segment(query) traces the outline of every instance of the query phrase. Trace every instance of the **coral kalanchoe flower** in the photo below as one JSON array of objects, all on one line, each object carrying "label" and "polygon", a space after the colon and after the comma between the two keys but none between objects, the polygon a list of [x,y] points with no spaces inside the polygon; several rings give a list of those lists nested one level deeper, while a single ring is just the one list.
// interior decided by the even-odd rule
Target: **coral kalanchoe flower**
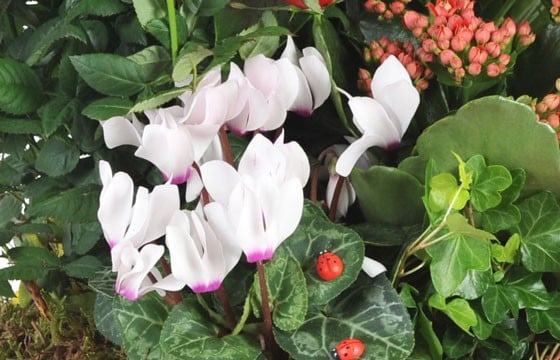
[{"label": "coral kalanchoe flower", "polygon": [[234,234],[249,262],[263,261],[272,258],[275,250],[297,227],[303,211],[303,187],[308,179],[310,171],[308,160],[302,148],[294,142],[284,144],[282,135],[273,143],[258,133],[251,141],[240,160],[237,172],[231,165],[221,161],[211,161],[201,165],[201,173],[204,184],[210,196],[214,201],[205,206],[205,212],[209,222],[214,229],[227,229]]},{"label": "coral kalanchoe flower", "polygon": [[371,82],[371,87],[373,98],[367,97],[349,97],[349,106],[353,114],[353,121],[363,136],[353,142],[339,157],[336,166],[336,172],[342,176],[348,176],[360,157],[369,147],[378,146],[387,149],[392,149],[399,146],[402,137],[407,129],[420,101],[419,93],[414,86],[407,71],[403,66],[394,56],[390,56],[376,71]]},{"label": "coral kalanchoe flower", "polygon": [[198,211],[176,211],[171,219],[166,231],[166,243],[169,249],[172,273],[174,277],[184,282],[196,293],[215,291],[220,287],[225,276],[232,270],[239,260],[241,255],[241,249],[235,242],[235,238],[230,231],[219,231],[222,229],[213,229]]}]

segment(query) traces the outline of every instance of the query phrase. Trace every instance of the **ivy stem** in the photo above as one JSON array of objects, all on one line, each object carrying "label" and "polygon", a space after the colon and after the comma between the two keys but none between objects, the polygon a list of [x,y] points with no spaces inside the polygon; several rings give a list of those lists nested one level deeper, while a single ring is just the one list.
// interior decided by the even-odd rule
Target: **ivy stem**
[{"label": "ivy stem", "polygon": [[176,13],[175,4],[174,0],[167,0],[168,19],[169,23],[170,40],[171,46],[171,52],[172,64],[174,65],[176,64],[178,49],[178,37],[177,26]]},{"label": "ivy stem", "polygon": [[219,133],[219,139],[221,144],[223,155],[225,161],[232,166],[234,166],[234,160],[228,136],[226,130],[225,125],[224,125],[220,128]]},{"label": "ivy stem", "polygon": [[256,263],[258,276],[261,294],[262,310],[264,322],[264,336],[267,350],[272,351],[275,346],[272,330],[272,320],[270,308],[269,304],[268,291],[266,282],[266,278],[264,266],[262,261],[257,261]]},{"label": "ivy stem", "polygon": [[329,208],[328,216],[330,220],[334,222],[336,218],[336,212],[340,196],[344,183],[346,179],[345,177],[339,176],[336,184],[332,200],[330,205]]},{"label": "ivy stem", "polygon": [[229,300],[229,297],[225,289],[222,284],[216,291],[218,297],[222,305],[226,319],[226,323],[227,322],[230,329],[234,329],[236,325],[234,313]]}]

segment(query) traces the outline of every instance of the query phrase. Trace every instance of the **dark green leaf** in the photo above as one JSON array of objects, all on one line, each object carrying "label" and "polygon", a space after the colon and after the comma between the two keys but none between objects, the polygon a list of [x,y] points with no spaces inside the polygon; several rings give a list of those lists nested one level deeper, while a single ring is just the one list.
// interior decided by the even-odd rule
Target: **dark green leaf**
[{"label": "dark green leaf", "polygon": [[159,107],[183,94],[186,90],[183,88],[175,88],[158,94],[148,99],[138,102],[128,111],[133,112],[141,112],[149,109],[153,109]]},{"label": "dark green leaf", "polygon": [[527,323],[532,331],[538,334],[548,330],[556,340],[560,340],[560,322],[557,320],[560,319],[560,292],[555,292],[552,296],[549,309],[545,310],[541,310],[527,309]]},{"label": "dark green leaf", "polygon": [[467,171],[473,171],[474,179],[471,189],[471,202],[475,210],[481,212],[498,206],[502,200],[500,193],[509,187],[512,183],[512,177],[509,171],[504,166],[496,165],[487,166],[484,158],[480,155],[475,155],[468,160],[466,164]]},{"label": "dark green leaf", "polygon": [[116,318],[113,306],[113,297],[97,292],[93,315],[96,328],[100,333],[116,345],[122,346],[122,336],[116,322]]},{"label": "dark green leaf", "polygon": [[33,267],[37,266],[46,269],[54,268],[60,265],[60,259],[52,252],[46,249],[40,247],[26,246],[19,246],[8,250],[7,255],[16,265],[25,265]]},{"label": "dark green leaf", "polygon": [[519,309],[528,308],[543,310],[549,309],[550,296],[542,280],[542,274],[529,272],[525,269],[520,267],[514,267],[507,272],[502,282],[507,288],[515,294],[514,298],[516,299],[518,304],[517,306]]},{"label": "dark green leaf", "polygon": [[148,81],[153,81],[161,74],[167,70],[171,63],[169,52],[164,48],[160,46],[150,46],[132,55],[128,56],[129,59],[140,65],[144,73],[144,78]]},{"label": "dark green leaf", "polygon": [[42,87],[38,77],[28,66],[12,59],[6,58],[0,58],[0,110],[16,115],[30,113],[37,109],[41,104],[43,97]]},{"label": "dark green leaf", "polygon": [[416,178],[409,174],[396,168],[375,165],[365,172],[356,167],[351,174],[350,180],[353,185],[363,213],[366,218],[371,223],[381,222],[393,225],[409,225],[421,223],[425,212],[424,207],[421,200],[424,190],[423,186]]},{"label": "dark green leaf", "polygon": [[87,278],[91,277],[94,273],[100,269],[102,265],[101,261],[95,257],[90,255],[86,255],[75,260],[63,266],[63,269],[66,274],[71,277],[82,278]]},{"label": "dark green leaf", "polygon": [[70,99],[63,97],[56,97],[41,107],[38,111],[38,113],[41,119],[44,134],[48,137],[54,133],[62,124],[69,123],[78,115],[79,102],[75,99]]},{"label": "dark green leaf", "polygon": [[141,25],[144,27],[148,24],[147,23],[154,19],[160,19],[164,18],[167,14],[166,7],[166,0],[132,0],[137,17]]},{"label": "dark green leaf", "polygon": [[[277,251],[286,252],[298,260],[306,278],[310,304],[325,304],[351,285],[356,279],[361,269],[364,253],[364,247],[362,239],[352,230],[339,224],[335,224],[328,220],[320,208],[310,203],[305,203],[304,212],[298,228],[290,237],[283,242]],[[317,256],[324,250],[329,250],[341,257],[344,264],[344,270],[341,276],[331,281],[323,281],[316,273],[315,267]]]},{"label": "dark green leaf", "polygon": [[178,82],[183,81],[196,69],[199,63],[205,59],[213,54],[212,51],[200,44],[192,43],[188,43],[185,47],[181,52],[175,65],[173,69],[172,77],[174,81]]},{"label": "dark green leaf", "polygon": [[7,280],[1,280],[0,283],[0,297],[11,298],[15,296],[15,295],[10,284]]},{"label": "dark green leaf", "polygon": [[4,227],[7,224],[11,222],[13,218],[17,218],[21,215],[22,211],[22,202],[17,198],[11,194],[6,193],[1,197],[0,204],[0,228]]},{"label": "dark green leaf", "polygon": [[86,254],[95,245],[102,235],[102,230],[98,221],[91,223],[80,224],[74,223],[66,223],[64,229],[63,243],[65,255],[74,255],[72,254],[82,255]]},{"label": "dark green leaf", "polygon": [[480,214],[480,218],[482,223],[482,226],[486,231],[494,233],[511,228],[517,225],[521,219],[521,213],[519,209],[516,205],[508,204],[502,204]]},{"label": "dark green leaf", "polygon": [[553,194],[549,193],[540,193],[529,198],[523,201],[519,206],[521,213],[521,220],[518,226],[512,230],[519,233],[521,237],[521,259],[524,266],[529,270],[535,272],[560,272],[560,233],[560,208]]},{"label": "dark green leaf", "polygon": [[476,344],[473,338],[465,333],[460,331],[456,328],[448,327],[448,328],[444,335],[442,344],[444,352],[452,359],[456,359],[468,354],[471,353]]},{"label": "dark green leaf", "polygon": [[214,359],[233,360],[255,360],[261,352],[259,344],[256,339],[245,335],[222,335],[223,330],[212,322],[192,295],[184,298],[182,303],[174,307],[164,324],[161,333],[161,348],[164,354],[169,354],[182,359],[191,359],[210,360]]},{"label": "dark green leaf", "polygon": [[418,226],[401,227],[381,224],[361,223],[363,224],[352,225],[351,228],[359,234],[367,245],[384,246],[397,246],[402,245],[420,235],[422,228]]},{"label": "dark green leaf", "polygon": [[490,285],[487,291],[483,296],[481,302],[486,318],[490,323],[495,324],[501,323],[502,321],[506,319],[507,315],[511,310],[514,315],[517,311],[518,305],[514,295],[511,290],[507,287],[500,284]]},{"label": "dark green leaf", "polygon": [[92,119],[97,120],[103,121],[108,119],[114,116],[123,116],[127,114],[134,104],[129,99],[125,98],[111,97],[107,97],[101,99],[95,100],[87,105],[82,111],[82,115]]},{"label": "dark green leaf", "polygon": [[469,270],[466,277],[453,294],[465,299],[470,300],[476,299],[480,297],[485,293],[488,288],[489,284],[493,283],[493,279],[491,271],[481,271]]},{"label": "dark green leaf", "polygon": [[84,15],[105,16],[109,16],[118,14],[124,12],[127,8],[121,1],[117,0],[83,0],[76,2],[74,2],[72,7],[67,11],[66,16],[67,19],[72,19],[78,16]]},{"label": "dark green leaf", "polygon": [[426,346],[430,356],[429,359],[441,359],[443,354],[443,350],[442,345],[436,333],[433,328],[432,323],[425,314],[423,310],[419,307],[418,313],[415,320],[416,329],[416,333],[423,341],[425,346]]},{"label": "dark green leaf", "polygon": [[208,17],[216,14],[223,9],[224,9],[229,2],[229,0],[205,0],[200,2],[200,6],[198,10],[199,14],[199,15]]},{"label": "dark green leaf", "polygon": [[294,332],[275,331],[275,337],[280,346],[284,349],[296,360],[322,360],[330,358],[332,349],[342,340],[349,337],[359,338],[364,344],[365,348],[364,358],[373,359],[406,359],[413,349],[414,337],[412,325],[408,312],[402,304],[398,295],[384,275],[375,277],[368,285],[357,288],[353,288],[331,303],[322,311],[312,307],[304,324]]},{"label": "dark green leaf", "polygon": [[164,357],[159,343],[163,325],[170,311],[170,306],[158,295],[154,291],[142,297],[139,301],[135,302],[130,301],[121,297],[115,297],[113,303],[113,309],[122,338],[123,347],[128,357],[132,359],[160,360]]},{"label": "dark green leaf", "polygon": [[26,212],[30,216],[54,217],[64,221],[79,222],[79,223],[96,221],[96,215],[99,204],[99,190],[98,186],[82,186],[63,191],[56,195],[37,202],[31,202]]},{"label": "dark green leaf", "polygon": [[84,55],[75,55],[70,58],[72,63],[80,75],[86,82],[91,87],[101,93],[112,96],[129,96],[137,93],[145,88],[145,80],[143,71],[141,66],[129,59],[117,55],[109,54],[88,54]]},{"label": "dark green leaf", "polygon": [[36,120],[20,119],[15,119],[5,118],[0,120],[0,132],[10,134],[42,134],[43,130],[42,126],[40,121]]},{"label": "dark green leaf", "polygon": [[78,163],[80,154],[77,148],[70,143],[59,138],[53,138],[46,141],[39,152],[35,166],[37,170],[54,177],[61,176],[67,174],[75,168]]},{"label": "dark green leaf", "polygon": [[14,265],[0,269],[0,281],[11,280],[37,280],[45,275],[45,271],[46,269],[36,264],[16,264]]}]

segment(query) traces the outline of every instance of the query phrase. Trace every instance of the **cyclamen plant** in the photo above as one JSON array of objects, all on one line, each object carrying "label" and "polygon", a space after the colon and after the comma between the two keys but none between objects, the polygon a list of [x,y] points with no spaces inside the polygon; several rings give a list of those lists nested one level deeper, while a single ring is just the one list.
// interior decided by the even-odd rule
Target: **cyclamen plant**
[{"label": "cyclamen plant", "polygon": [[[8,266],[0,270],[0,294],[30,312],[38,310],[42,319],[30,321],[35,330],[15,330],[1,304],[0,358],[28,358],[40,356],[147,359],[553,359],[560,355],[560,301],[558,278],[560,271],[560,152],[558,142],[560,37],[557,1],[441,0],[426,1],[212,0],[44,0],[0,4],[4,21],[0,28],[0,242]],[[50,331],[31,340],[20,338],[45,327]]]}]

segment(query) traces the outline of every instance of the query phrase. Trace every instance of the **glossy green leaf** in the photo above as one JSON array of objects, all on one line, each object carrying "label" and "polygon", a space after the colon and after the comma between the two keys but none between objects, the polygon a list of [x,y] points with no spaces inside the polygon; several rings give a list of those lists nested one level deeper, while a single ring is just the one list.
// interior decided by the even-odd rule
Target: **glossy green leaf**
[{"label": "glossy green leaf", "polygon": [[127,58],[112,54],[86,54],[84,55],[76,55],[70,57],[72,63],[79,74],[86,82],[90,87],[103,94],[113,96],[129,96],[135,94],[146,88],[144,74],[142,67],[135,62]]},{"label": "glossy green leaf", "polygon": [[22,211],[22,201],[16,197],[9,193],[5,193],[1,195],[0,204],[0,228],[4,227],[7,224],[11,222],[13,218],[17,218],[21,215]]},{"label": "glossy green leaf", "polygon": [[450,296],[459,286],[464,280],[469,270],[485,271],[490,269],[490,248],[489,237],[493,237],[493,235],[471,227],[466,223],[466,219],[458,219],[463,217],[455,213],[457,220],[453,227],[458,231],[447,233],[445,239],[425,249],[431,257],[430,269],[432,281],[437,291],[445,297]]},{"label": "glossy green leaf", "polygon": [[151,109],[157,108],[181,95],[185,92],[185,88],[175,88],[158,94],[148,99],[138,102],[128,111],[133,112],[140,112]]},{"label": "glossy green leaf", "polygon": [[195,296],[186,296],[181,304],[175,306],[164,323],[160,341],[162,352],[183,359],[191,359],[210,360],[214,359],[233,360],[250,360],[257,359],[261,352],[259,343],[256,338],[246,335],[223,335],[224,329],[213,323],[205,312],[197,302]]},{"label": "glossy green leaf", "polygon": [[425,212],[421,199],[423,192],[423,188],[419,181],[411,175],[396,168],[381,166],[373,166],[365,172],[356,167],[351,173],[350,180],[355,190],[362,211],[367,220],[374,223],[379,222],[395,225],[409,225],[421,223]]},{"label": "glossy green leaf", "polygon": [[399,246],[418,237],[422,231],[422,229],[420,225],[406,226],[402,227],[382,224],[363,223],[361,224],[351,225],[350,227],[359,234],[367,245],[384,246]]},{"label": "glossy green leaf", "polygon": [[402,304],[398,295],[384,275],[380,275],[364,286],[351,289],[322,309],[312,307],[304,324],[294,332],[283,332],[275,329],[274,335],[279,345],[289,353],[295,360],[322,360],[330,358],[332,349],[342,340],[349,337],[359,338],[365,345],[364,358],[373,359],[405,359],[411,353],[414,343],[413,327],[407,310]]},{"label": "glossy green leaf", "polygon": [[74,169],[78,163],[80,154],[79,151],[73,144],[59,138],[51,138],[45,142],[38,154],[35,166],[37,170],[54,177],[65,175]]},{"label": "glossy green leaf", "polygon": [[51,197],[48,197],[38,202],[31,202],[27,209],[27,215],[32,216],[54,217],[61,220],[66,221],[83,223],[96,221],[97,217],[96,215],[99,204],[99,186],[81,186],[63,191]]},{"label": "glossy green leaf", "polygon": [[478,299],[487,291],[488,287],[493,281],[492,271],[483,271],[467,270],[467,275],[456,290],[452,294],[468,300]]},{"label": "glossy green leaf", "polygon": [[521,168],[525,169],[527,177],[525,191],[548,190],[560,195],[560,184],[557,180],[560,175],[560,152],[555,132],[549,126],[536,122],[533,110],[527,106],[499,96],[489,96],[472,101],[460,108],[456,113],[436,122],[420,135],[416,144],[417,156],[409,157],[398,166],[422,179],[428,159],[433,158],[441,172],[453,172],[457,167],[456,160],[450,151],[455,152],[464,159],[479,154],[485,157],[488,164],[502,165],[510,169]]},{"label": "glossy green leaf", "polygon": [[529,272],[525,269],[521,267],[516,267],[509,270],[506,274],[502,282],[503,285],[513,292],[516,301],[518,309],[527,308],[542,310],[548,309],[550,301],[550,296],[542,280],[542,274]]},{"label": "glossy green leaf", "polygon": [[494,329],[494,325],[489,323],[484,316],[485,315],[478,312],[476,313],[478,321],[477,323],[478,324],[471,328],[474,335],[475,335],[477,339],[481,340],[485,340],[491,337],[493,329]]},{"label": "glossy green leaf", "polygon": [[435,293],[429,298],[428,303],[430,306],[439,310],[446,314],[451,320],[465,332],[470,334],[470,328],[475,326],[478,322],[476,314],[466,299],[455,298],[447,302],[443,296],[437,293]]},{"label": "glossy green leaf", "polygon": [[122,341],[125,352],[130,359],[160,360],[164,358],[159,343],[163,325],[170,311],[170,306],[158,295],[154,292],[150,292],[138,301],[133,302],[119,296],[114,298],[113,307],[118,327],[122,336]]},{"label": "glossy green leaf", "polygon": [[0,110],[17,115],[29,113],[34,111],[41,105],[43,97],[42,86],[38,77],[28,66],[24,64],[9,58],[0,58]]},{"label": "glossy green leaf", "polygon": [[535,272],[560,272],[560,238],[558,235],[560,232],[560,208],[553,194],[549,193],[540,193],[529,198],[523,201],[519,206],[522,215],[520,223],[512,230],[521,236],[521,259],[524,266],[529,270]]},{"label": "glossy green leaf", "polygon": [[116,345],[122,346],[122,336],[118,327],[115,314],[113,307],[113,297],[102,293],[97,293],[95,302],[93,315],[96,328],[100,333]]},{"label": "glossy green leaf", "polygon": [[508,204],[503,204],[498,206],[483,212],[484,213],[479,214],[481,221],[483,229],[490,232],[495,233],[499,231],[508,229],[513,227],[517,225],[521,219],[521,213],[519,209],[516,205]]},{"label": "glossy green leaf", "polygon": [[171,64],[171,59],[168,50],[160,46],[149,46],[134,54],[127,57],[129,59],[133,61],[139,65],[144,73],[143,78],[148,81],[153,81],[161,74],[168,70]]},{"label": "glossy green leaf", "polygon": [[[296,329],[304,322],[308,308],[308,297],[305,277],[299,263],[286,251],[281,249],[275,253],[275,255],[273,259],[265,264],[266,279],[267,283],[269,300],[273,314],[273,322],[275,326],[284,331],[291,331]],[[256,293],[261,303],[259,280],[257,274],[255,274],[254,284]]]},{"label": "glossy green leaf", "polygon": [[[307,283],[307,288],[309,295],[309,303],[313,305],[325,304],[351,285],[356,279],[361,270],[364,253],[364,243],[357,233],[346,227],[329,221],[320,207],[307,202],[304,207],[304,212],[299,225],[293,234],[281,244],[277,251],[285,252],[297,259],[304,273]],[[322,250],[328,250],[338,255],[344,261],[344,270],[340,277],[331,281],[323,281],[316,273],[315,266],[317,258]]]},{"label": "glossy green leaf", "polygon": [[121,1],[117,0],[81,0],[81,1],[73,3],[71,8],[67,11],[66,16],[67,19],[71,19],[81,15],[89,15],[102,16],[102,17],[114,15],[124,12],[127,8]]},{"label": "glossy green leaf", "polygon": [[100,260],[93,256],[89,255],[85,255],[71,262],[64,265],[63,270],[67,275],[71,277],[82,278],[88,278],[97,271],[101,268],[102,264]]},{"label": "glossy green leaf", "polygon": [[[442,345],[435,330],[434,330],[432,321],[427,317],[422,308],[418,308],[418,313],[415,319],[415,327],[417,336],[423,340],[424,344],[423,344],[427,349],[430,356],[429,359],[442,359],[443,354],[443,350]],[[415,350],[418,346],[418,342],[417,340]]]},{"label": "glossy green leaf", "polygon": [[114,116],[123,116],[127,114],[134,104],[129,99],[125,98],[111,97],[107,97],[101,99],[95,100],[90,103],[82,109],[82,115],[92,119],[97,120],[103,121],[108,119]]},{"label": "glossy green leaf", "polygon": [[95,246],[95,245],[102,237],[102,232],[100,224],[97,221],[92,223],[67,223],[64,227],[64,233],[62,241],[65,255],[71,255],[75,254],[80,255],[84,255]]},{"label": "glossy green leaf", "polygon": [[43,132],[42,124],[39,120],[17,119],[8,118],[0,119],[0,133],[15,134],[42,134]]},{"label": "glossy green leaf", "polygon": [[543,332],[548,331],[555,339],[560,341],[560,322],[557,320],[560,319],[560,293],[555,291],[552,295],[549,309],[543,310],[527,309],[527,322],[531,330],[536,333],[539,334]]},{"label": "glossy green leaf", "polygon": [[483,296],[481,300],[482,307],[487,320],[493,324],[497,324],[505,320],[509,312],[516,313],[518,305],[514,295],[509,288],[500,284],[490,285],[487,291]]},{"label": "glossy green leaf", "polygon": [[512,183],[512,177],[509,171],[504,166],[498,165],[493,165],[487,166],[484,158],[480,155],[475,155],[468,160],[466,164],[467,169],[473,170],[474,180],[470,193],[471,197],[470,201],[473,206],[474,210],[482,212],[495,207],[499,205],[502,200],[500,192],[508,188]]},{"label": "glossy green leaf", "polygon": [[450,207],[456,210],[463,209],[469,199],[469,192],[458,184],[457,180],[451,173],[444,173],[433,176],[429,181],[430,188],[428,202],[430,210],[436,212],[440,212],[446,210]]},{"label": "glossy green leaf", "polygon": [[181,52],[175,65],[173,69],[172,76],[173,80],[177,82],[184,81],[190,74],[194,73],[200,63],[205,59],[213,54],[213,52],[200,44],[193,43],[189,43]]},{"label": "glossy green leaf", "polygon": [[63,97],[56,97],[41,107],[38,111],[39,117],[40,115],[44,134],[48,137],[54,133],[60,126],[66,123],[70,123],[77,115],[80,106],[78,100],[74,99],[70,99]]},{"label": "glossy green leaf", "polygon": [[166,17],[167,13],[166,2],[165,0],[132,0],[137,17],[141,25],[144,27],[148,24],[147,23],[154,19],[160,19]]},{"label": "glossy green leaf", "polygon": [[[253,41],[247,42],[240,47],[239,52],[242,59],[246,59],[261,54],[270,57],[272,57],[280,45],[280,40],[279,35],[261,36],[254,39]],[[258,24],[254,26],[255,28],[259,27],[276,27],[278,23],[274,14],[270,11],[264,11]],[[243,35],[250,32],[255,29],[246,29],[238,35]]]},{"label": "glossy green leaf", "polygon": [[476,345],[471,336],[461,331],[455,327],[448,327],[444,334],[442,344],[445,354],[449,356],[449,358],[453,359],[457,359],[472,352]]}]

